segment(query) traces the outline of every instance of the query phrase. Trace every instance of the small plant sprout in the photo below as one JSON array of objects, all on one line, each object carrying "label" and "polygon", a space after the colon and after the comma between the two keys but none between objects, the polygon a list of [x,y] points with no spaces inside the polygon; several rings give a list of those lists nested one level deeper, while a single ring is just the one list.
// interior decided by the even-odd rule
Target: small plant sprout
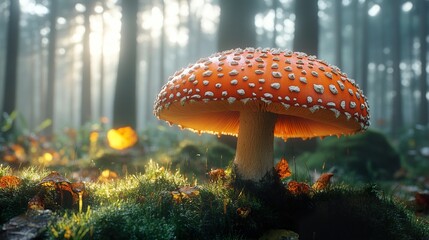
[{"label": "small plant sprout", "polygon": [[246,180],[258,181],[274,170],[273,141],[275,136],[285,140],[289,138],[305,138],[347,135],[366,130],[370,123],[369,107],[366,98],[358,85],[338,68],[305,53],[275,49],[247,48],[245,49],[235,49],[214,54],[176,72],[162,88],[154,103],[154,113],[158,118],[185,129],[189,129],[200,133],[205,132],[217,135],[223,134],[238,136],[236,154],[234,162],[239,177]]}]

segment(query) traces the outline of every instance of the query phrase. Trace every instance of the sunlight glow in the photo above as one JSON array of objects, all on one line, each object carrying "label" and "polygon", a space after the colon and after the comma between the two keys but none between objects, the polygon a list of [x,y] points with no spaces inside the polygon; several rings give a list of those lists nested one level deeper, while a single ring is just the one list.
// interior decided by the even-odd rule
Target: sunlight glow
[{"label": "sunlight glow", "polygon": [[46,15],[49,11],[47,7],[41,4],[37,3],[33,0],[19,0],[20,4],[21,11],[24,13],[27,13],[31,15],[36,15],[41,16]]},{"label": "sunlight glow", "polygon": [[402,11],[407,12],[411,11],[413,8],[413,3],[410,1],[406,1],[408,2],[403,3],[402,7]]},{"label": "sunlight glow", "polygon": [[81,12],[85,12],[86,8],[83,4],[79,3],[78,2],[75,6],[75,10],[78,12],[83,13]]},{"label": "sunlight glow", "polygon": [[368,15],[372,17],[374,17],[378,15],[381,9],[380,5],[376,4],[374,4],[368,11]]},{"label": "sunlight glow", "polygon": [[160,8],[156,6],[154,6],[151,10],[150,12],[145,11],[142,15],[143,20],[142,21],[142,27],[143,29],[151,32],[150,35],[154,38],[158,37],[161,35],[161,31],[163,24],[163,16],[162,12]]}]

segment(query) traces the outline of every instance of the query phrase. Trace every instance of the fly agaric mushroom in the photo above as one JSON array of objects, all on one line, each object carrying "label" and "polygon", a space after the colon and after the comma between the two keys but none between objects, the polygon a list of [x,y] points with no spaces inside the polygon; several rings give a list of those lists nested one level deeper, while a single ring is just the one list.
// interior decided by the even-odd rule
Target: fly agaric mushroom
[{"label": "fly agaric mushroom", "polygon": [[369,125],[369,111],[366,99],[358,85],[338,68],[305,53],[275,49],[247,48],[245,49],[235,49],[214,54],[208,58],[204,58],[175,73],[163,87],[154,104],[154,114],[160,119],[166,120],[169,124],[176,124],[181,128],[189,129],[201,133],[225,134],[238,136],[236,155],[234,161],[240,178],[257,181],[273,169],[273,136],[284,138],[306,138],[336,135],[348,135],[365,130]]}]

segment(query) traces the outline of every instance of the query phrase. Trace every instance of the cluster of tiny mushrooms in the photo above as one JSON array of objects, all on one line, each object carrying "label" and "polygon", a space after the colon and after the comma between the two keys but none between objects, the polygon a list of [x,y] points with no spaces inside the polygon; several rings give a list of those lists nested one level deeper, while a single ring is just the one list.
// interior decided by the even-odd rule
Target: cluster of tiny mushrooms
[{"label": "cluster of tiny mushrooms", "polygon": [[224,134],[238,136],[235,163],[240,178],[258,181],[274,168],[273,146],[274,136],[285,139],[292,138],[307,138],[337,135],[350,135],[367,129],[370,123],[369,110],[366,98],[357,84],[337,67],[304,53],[277,49],[246,48],[242,50],[238,48],[214,54],[207,58],[202,59],[175,73],[162,88],[154,104],[154,113],[157,117],[182,128],[219,135]]}]

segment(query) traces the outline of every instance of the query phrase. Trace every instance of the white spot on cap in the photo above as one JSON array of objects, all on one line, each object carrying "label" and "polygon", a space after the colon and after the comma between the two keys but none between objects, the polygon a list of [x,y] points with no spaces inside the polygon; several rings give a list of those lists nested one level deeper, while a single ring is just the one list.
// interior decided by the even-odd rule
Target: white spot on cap
[{"label": "white spot on cap", "polygon": [[273,77],[276,78],[281,78],[282,76],[283,75],[279,72],[273,71],[272,74]]},{"label": "white spot on cap", "polygon": [[329,88],[332,94],[336,95],[337,93],[338,95],[338,90],[336,88],[332,83],[331,85],[330,83]]},{"label": "white spot on cap", "polygon": [[277,63],[273,63],[271,66],[272,69],[278,69],[278,64]]},{"label": "white spot on cap", "polygon": [[289,66],[285,67],[284,70],[288,72],[292,72],[292,68]]},{"label": "white spot on cap", "polygon": [[193,73],[188,79],[190,82],[195,81],[196,77]]},{"label": "white spot on cap", "polygon": [[346,117],[348,121],[351,117],[351,114],[347,112],[344,112],[344,113],[346,116]]},{"label": "white spot on cap", "polygon": [[234,69],[233,70],[229,72],[230,77],[231,76],[235,76],[238,75],[238,71]]},{"label": "white spot on cap", "polygon": [[253,88],[254,86],[255,88],[255,84],[253,83],[249,83],[249,85],[248,83],[249,87]]},{"label": "white spot on cap", "polygon": [[208,70],[202,73],[204,74],[202,74],[204,77],[208,77],[212,75],[212,71]]},{"label": "white spot on cap", "polygon": [[209,82],[208,80],[203,80],[203,85],[206,86],[210,83]]},{"label": "white spot on cap", "polygon": [[312,75],[315,77],[318,77],[318,73],[314,71],[312,71],[311,74]]},{"label": "white spot on cap", "polygon": [[309,108],[307,109],[309,109],[311,113],[313,113],[320,109],[320,106],[319,105],[315,105]]},{"label": "white spot on cap", "polygon": [[290,107],[290,105],[285,103],[281,103],[284,107],[287,111]]},{"label": "white spot on cap", "polygon": [[338,118],[340,115],[340,111],[334,108],[330,108],[330,110],[334,112],[336,118]]},{"label": "white spot on cap", "polygon": [[349,94],[352,96],[354,95],[353,90],[352,89],[348,89]]},{"label": "white spot on cap", "polygon": [[259,79],[258,82],[261,83],[265,83],[265,79]]},{"label": "white spot on cap", "polygon": [[356,103],[353,101],[351,101],[350,104],[350,108],[354,109],[355,107],[356,109]]},{"label": "white spot on cap", "polygon": [[272,99],[270,98],[273,98],[273,95],[269,93],[264,93],[264,97]]},{"label": "white spot on cap", "polygon": [[251,99],[249,98],[246,98],[239,100],[245,104]]},{"label": "white spot on cap", "polygon": [[231,85],[237,85],[238,84],[238,80],[234,79],[230,81]]},{"label": "white spot on cap", "polygon": [[298,92],[296,93],[300,92],[300,88],[297,86],[289,86],[289,90],[292,92]]},{"label": "white spot on cap", "polygon": [[245,93],[244,89],[238,89],[237,92],[239,95],[244,95]]},{"label": "white spot on cap", "polygon": [[227,100],[229,103],[230,104],[234,103],[236,100],[237,99],[233,97],[229,97]]},{"label": "white spot on cap", "polygon": [[207,91],[207,93],[206,91],[204,95],[206,96],[213,97],[214,95],[214,93],[210,91]]},{"label": "white spot on cap", "polygon": [[260,70],[255,70],[255,74],[260,75],[264,74],[264,71]]},{"label": "white spot on cap", "polygon": [[290,101],[290,97],[289,96],[285,96],[285,100]]},{"label": "white spot on cap", "polygon": [[220,83],[216,83],[215,86],[217,88],[221,88],[222,86],[222,84]]},{"label": "white spot on cap", "polygon": [[337,83],[342,91],[343,89],[344,91],[345,87],[344,84],[340,81],[338,79]]},{"label": "white spot on cap", "polygon": [[273,83],[272,82],[271,87],[278,90],[279,88],[280,90],[280,85],[281,87],[280,83]]},{"label": "white spot on cap", "polygon": [[346,105],[346,102],[344,100],[340,102],[340,105],[342,109],[345,109]]},{"label": "white spot on cap", "polygon": [[295,74],[294,73],[290,73],[289,75],[288,73],[288,77],[290,80],[294,80],[295,78]]},{"label": "white spot on cap", "polygon": [[221,95],[225,97],[226,96],[228,95],[227,91],[222,91]]},{"label": "white spot on cap", "polygon": [[324,90],[324,86],[322,85],[317,84],[313,84],[314,90],[318,93],[323,94]]},{"label": "white spot on cap", "polygon": [[325,76],[329,78],[330,79],[332,79],[332,74],[329,72],[325,72]]},{"label": "white spot on cap", "polygon": [[307,102],[310,103],[313,101],[312,97],[310,96],[307,97]]},{"label": "white spot on cap", "polygon": [[299,81],[303,83],[307,83],[307,81],[306,77],[301,77],[300,76]]},{"label": "white spot on cap", "polygon": [[247,81],[248,80],[248,76],[243,76],[242,80],[243,78],[243,81]]},{"label": "white spot on cap", "polygon": [[333,102],[328,102],[326,105],[330,107],[334,107],[337,105]]}]

